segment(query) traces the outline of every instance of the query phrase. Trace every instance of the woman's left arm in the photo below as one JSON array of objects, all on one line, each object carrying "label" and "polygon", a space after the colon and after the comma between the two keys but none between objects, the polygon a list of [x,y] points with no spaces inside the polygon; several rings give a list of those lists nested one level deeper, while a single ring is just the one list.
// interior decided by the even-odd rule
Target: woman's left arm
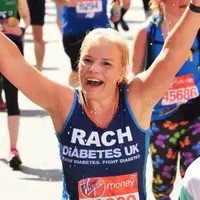
[{"label": "woman's left arm", "polygon": [[[174,28],[172,30],[166,40],[162,50],[149,69],[138,76],[142,82],[141,87],[142,85],[142,97],[147,101],[144,103],[148,103],[150,99],[150,104],[155,105],[160,98],[162,98],[167,89],[172,82],[176,74],[181,67],[187,59],[190,49],[200,27],[200,23],[199,16],[200,18],[200,13],[196,13],[187,8],[185,12]],[[199,7],[200,5],[200,0],[199,1]]]},{"label": "woman's left arm", "polygon": [[[169,87],[178,71],[187,59],[189,51],[191,47],[197,33],[200,27],[200,19],[199,21],[200,14],[192,11],[187,7],[184,13],[172,30],[169,35],[166,39],[162,50],[158,56],[148,70],[137,75],[129,85],[129,91],[134,91],[129,93],[129,101],[132,105],[134,111],[139,124],[142,124],[142,127],[148,127],[149,119],[150,119],[152,110],[155,105],[164,95],[168,87]],[[193,5],[200,7],[200,0],[193,0]],[[148,120],[144,123],[144,118]],[[136,102],[136,105],[135,105],[131,102]]]}]

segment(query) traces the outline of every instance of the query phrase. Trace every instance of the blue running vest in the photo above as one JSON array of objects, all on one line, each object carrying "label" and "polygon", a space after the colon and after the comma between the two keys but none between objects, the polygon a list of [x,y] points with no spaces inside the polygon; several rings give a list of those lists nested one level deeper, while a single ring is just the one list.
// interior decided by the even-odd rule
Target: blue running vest
[{"label": "blue running vest", "polygon": [[81,0],[83,1],[79,1],[78,5],[76,8],[63,6],[62,13],[62,25],[63,35],[77,35],[84,34],[94,29],[99,27],[103,28],[110,27],[109,18],[108,20],[107,11],[107,0],[95,0],[91,1],[85,0]]},{"label": "blue running vest", "polygon": [[127,101],[126,94],[126,85],[119,86],[119,102],[116,114],[108,127],[104,129],[97,127],[87,115],[83,107],[83,103],[80,98],[80,92],[75,90],[73,106],[62,131],[57,134],[60,146],[60,153],[62,164],[64,177],[63,184],[63,200],[71,199],[72,200],[86,200],[90,199],[97,200],[110,200],[120,198],[118,199],[135,200],[146,200],[146,165],[149,146],[149,135],[148,131],[144,130],[139,127]]}]

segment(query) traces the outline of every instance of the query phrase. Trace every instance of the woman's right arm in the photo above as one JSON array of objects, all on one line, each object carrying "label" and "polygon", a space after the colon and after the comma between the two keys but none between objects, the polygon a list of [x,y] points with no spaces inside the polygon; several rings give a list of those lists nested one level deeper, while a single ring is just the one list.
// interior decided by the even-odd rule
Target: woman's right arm
[{"label": "woman's right arm", "polygon": [[0,51],[0,72],[12,83],[31,100],[38,105],[47,111],[52,117],[54,121],[59,121],[60,126],[67,115],[71,107],[73,99],[73,95],[74,93],[72,88],[59,84],[49,79],[44,75],[28,63],[21,54],[16,45],[10,40],[2,33],[0,33],[0,42],[1,46]]}]

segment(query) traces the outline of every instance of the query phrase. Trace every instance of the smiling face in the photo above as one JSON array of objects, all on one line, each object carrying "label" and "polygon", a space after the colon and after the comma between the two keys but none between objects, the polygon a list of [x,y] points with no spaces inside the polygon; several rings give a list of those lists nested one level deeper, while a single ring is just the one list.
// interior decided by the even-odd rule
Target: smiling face
[{"label": "smiling face", "polygon": [[113,45],[112,43],[99,40],[94,42],[88,47],[84,49],[82,57],[80,59],[80,82],[83,90],[86,92],[87,96],[90,95],[98,96],[98,94],[104,95],[109,94],[114,91],[116,87],[121,75],[122,75],[122,67],[121,58],[122,56],[116,45]]},{"label": "smiling face", "polygon": [[105,37],[94,37],[89,38],[86,42],[84,42],[81,50],[81,54],[79,64],[80,83],[83,90],[89,98],[94,99],[104,98],[115,93],[118,83],[124,80],[126,68],[125,62],[127,66],[128,61],[124,62],[124,55],[122,50],[119,45]]}]

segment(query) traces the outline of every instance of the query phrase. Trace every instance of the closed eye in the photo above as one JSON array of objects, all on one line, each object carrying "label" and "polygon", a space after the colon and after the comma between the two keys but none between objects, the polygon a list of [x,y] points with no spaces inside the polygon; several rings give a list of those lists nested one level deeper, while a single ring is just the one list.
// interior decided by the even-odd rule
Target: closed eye
[{"label": "closed eye", "polygon": [[102,65],[103,64],[105,66],[112,66],[112,63],[111,63],[107,61],[103,61]]},{"label": "closed eye", "polygon": [[88,62],[88,64],[92,63],[92,60],[89,58],[84,58],[83,61],[87,64]]}]

